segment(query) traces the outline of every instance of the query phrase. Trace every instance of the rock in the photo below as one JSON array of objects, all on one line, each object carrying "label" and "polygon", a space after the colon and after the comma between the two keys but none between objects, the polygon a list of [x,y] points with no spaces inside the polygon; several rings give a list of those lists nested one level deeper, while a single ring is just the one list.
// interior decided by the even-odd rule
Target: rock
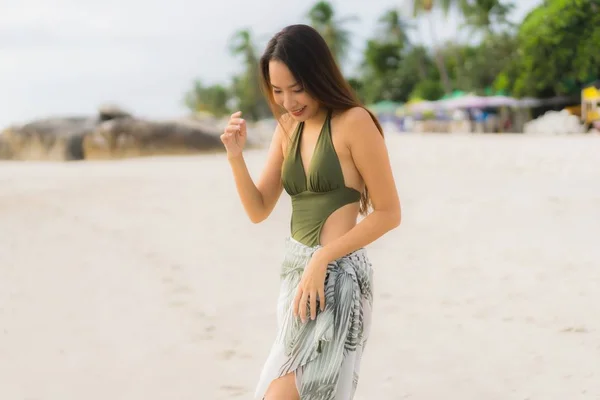
[{"label": "rock", "polygon": [[225,150],[219,138],[220,133],[217,129],[211,130],[201,124],[191,121],[180,120],[174,121],[151,121],[132,118],[120,118],[112,120],[101,122],[94,131],[83,138],[83,150],[86,159],[102,159],[171,154],[188,154],[203,151]]},{"label": "rock", "polygon": [[[275,130],[277,126],[277,121],[271,117],[266,119],[260,120],[253,123],[248,122],[247,128],[248,132],[247,144],[249,148],[263,148],[268,147],[272,139]],[[291,136],[292,132],[286,133]]]},{"label": "rock", "polygon": [[45,118],[19,126],[12,126],[2,132],[2,136],[8,148],[9,157],[1,157],[19,160],[79,160],[84,158],[81,146],[83,136],[94,131],[97,122],[95,118],[79,117],[67,117],[63,118]]},{"label": "rock", "polygon": [[115,106],[101,106],[96,117],[81,116],[48,118],[38,120],[19,126],[12,126],[0,133],[0,159],[29,160],[73,160],[118,158],[134,156],[193,153],[203,151],[225,150],[219,138],[220,130],[210,124],[192,120],[156,121],[136,118],[131,114]]},{"label": "rock", "polygon": [[5,159],[10,159],[12,158],[12,154],[10,146],[8,142],[4,136],[0,133],[0,160]]},{"label": "rock", "polygon": [[119,118],[129,118],[134,116],[117,105],[107,104],[99,107],[98,112],[98,117],[100,121],[105,121],[114,119]]}]

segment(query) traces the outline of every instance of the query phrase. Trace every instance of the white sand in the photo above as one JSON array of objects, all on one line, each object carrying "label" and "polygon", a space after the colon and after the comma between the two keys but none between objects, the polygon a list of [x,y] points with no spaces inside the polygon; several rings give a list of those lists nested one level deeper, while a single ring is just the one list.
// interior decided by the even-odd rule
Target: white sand
[{"label": "white sand", "polygon": [[[270,220],[253,226],[244,216],[223,154],[89,163],[0,163],[0,400],[147,400],[250,399],[263,361],[273,338],[279,264],[289,224],[289,199],[284,195]],[[510,399],[571,400],[600,399],[600,137],[563,137],[405,135],[387,139],[404,209],[402,226],[368,248],[377,273],[374,324],[363,367],[356,400],[417,399],[503,400]],[[264,151],[252,151],[247,158],[255,176],[263,165]]]}]

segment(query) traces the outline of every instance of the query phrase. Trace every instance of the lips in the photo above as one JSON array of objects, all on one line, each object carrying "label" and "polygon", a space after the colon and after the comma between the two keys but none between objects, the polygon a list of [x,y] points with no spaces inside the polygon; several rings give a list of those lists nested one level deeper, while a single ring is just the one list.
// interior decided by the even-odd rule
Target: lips
[{"label": "lips", "polygon": [[306,106],[303,107],[299,109],[293,110],[291,112],[294,116],[298,116],[302,114],[302,113],[306,108]]}]

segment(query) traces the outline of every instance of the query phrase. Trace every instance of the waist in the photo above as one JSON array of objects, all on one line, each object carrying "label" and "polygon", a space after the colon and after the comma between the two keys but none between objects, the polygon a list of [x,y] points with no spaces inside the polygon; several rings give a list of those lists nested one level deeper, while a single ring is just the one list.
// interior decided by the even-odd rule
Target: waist
[{"label": "waist", "polygon": [[[321,243],[321,232],[324,225],[330,216],[339,209],[350,204],[360,202],[360,193],[349,189],[347,190],[338,190],[327,192],[303,192],[292,197],[291,236],[298,241],[308,246],[314,246]],[[346,225],[351,225],[355,224],[357,215],[355,215],[352,224],[343,224]]]},{"label": "waist", "polygon": [[[325,247],[322,245],[316,245],[310,246],[303,243],[297,240],[290,236],[285,239],[286,245],[286,249],[294,253],[301,254],[305,254],[310,255],[320,248]],[[366,248],[362,247],[348,254],[349,255],[366,253]]]},{"label": "waist", "polygon": [[[285,246],[284,265],[297,268],[304,269],[314,252],[323,247],[322,245],[309,246],[289,236],[285,240]],[[331,262],[330,264],[334,264],[346,259],[362,260],[363,262],[368,261],[367,251],[365,247],[361,247]]]}]

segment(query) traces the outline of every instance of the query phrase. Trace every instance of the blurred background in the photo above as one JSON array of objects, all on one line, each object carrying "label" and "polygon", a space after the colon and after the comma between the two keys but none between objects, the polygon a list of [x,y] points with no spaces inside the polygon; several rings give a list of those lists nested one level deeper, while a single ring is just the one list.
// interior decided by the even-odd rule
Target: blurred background
[{"label": "blurred background", "polygon": [[241,207],[219,137],[230,113],[241,110],[249,123],[249,147],[244,156],[254,179],[260,174],[275,124],[257,83],[257,61],[270,37],[288,24],[307,23],[319,30],[332,49],[349,83],[382,123],[403,209],[402,226],[367,247],[375,268],[374,320],[355,400],[436,399],[600,399],[600,294],[600,0],[360,0],[301,2],[223,0],[215,2],[112,0],[3,0],[0,21],[0,398],[8,400],[57,399],[250,399],[275,333],[275,307],[284,240],[289,232],[290,202],[285,192],[269,220],[252,225]]},{"label": "blurred background", "polygon": [[[240,109],[250,121],[260,121],[254,138],[268,141],[274,125],[257,81],[257,60],[270,36],[289,23],[309,23],[320,31],[330,45],[347,78],[363,102],[379,115],[387,130],[401,132],[491,132],[566,133],[597,132],[598,116],[598,3],[593,0],[574,2],[524,0],[519,2],[485,0],[389,0],[281,4],[274,0],[263,0],[259,7],[248,2],[224,1],[209,7],[182,2],[162,3],[67,1],[50,5],[30,0],[8,5],[1,17],[2,33],[0,86],[2,90],[0,126],[4,127],[0,155],[4,159],[54,158],[81,159],[143,151],[148,141],[171,151],[199,150],[220,146],[200,133],[214,133],[223,127],[222,118]],[[149,121],[145,124],[121,121],[119,139],[114,124],[98,124],[108,119],[130,115]],[[156,120],[169,120],[172,124],[156,126]],[[163,131],[178,138],[160,139]],[[174,125],[185,126],[173,134]],[[182,120],[206,124],[183,124]]]}]

